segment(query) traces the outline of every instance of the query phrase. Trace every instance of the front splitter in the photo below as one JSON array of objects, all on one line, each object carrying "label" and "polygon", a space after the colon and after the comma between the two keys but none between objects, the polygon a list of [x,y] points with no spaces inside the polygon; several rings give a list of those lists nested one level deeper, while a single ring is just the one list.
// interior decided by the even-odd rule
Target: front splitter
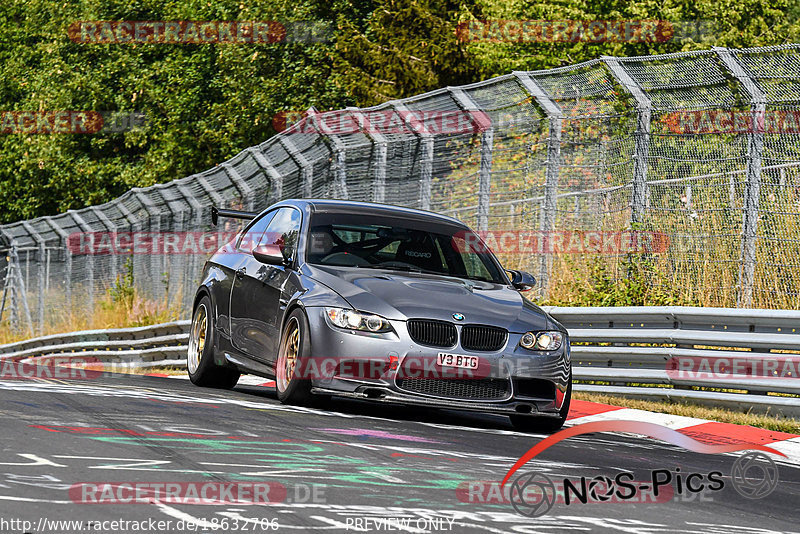
[{"label": "front splitter", "polygon": [[506,415],[530,415],[540,417],[548,417],[557,418],[561,416],[558,412],[552,413],[538,411],[535,401],[513,401],[500,404],[487,403],[476,401],[470,401],[466,402],[443,398],[425,398],[399,394],[389,389],[377,387],[369,387],[368,392],[362,391],[348,392],[324,388],[315,387],[310,390],[312,394],[328,395],[332,396],[392,404],[420,406],[435,408],[451,409],[474,412],[492,413]]}]

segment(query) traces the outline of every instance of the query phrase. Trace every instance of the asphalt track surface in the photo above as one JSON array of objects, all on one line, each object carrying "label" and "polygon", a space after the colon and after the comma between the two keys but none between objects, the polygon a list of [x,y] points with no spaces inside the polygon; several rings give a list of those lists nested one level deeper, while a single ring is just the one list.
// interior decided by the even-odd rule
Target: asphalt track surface
[{"label": "asphalt track surface", "polygon": [[[658,440],[606,433],[572,437],[548,449],[521,470],[560,479],[633,472],[638,480],[649,480],[653,469],[681,470],[682,474],[721,471],[726,484],[722,490],[692,497],[676,496],[663,502],[556,503],[543,517],[525,517],[506,502],[463,502],[480,499],[479,492],[465,498],[464,488],[472,481],[500,481],[517,459],[545,435],[514,432],[504,417],[386,406],[352,401],[330,401],[325,410],[282,406],[271,390],[243,385],[229,391],[196,388],[189,381],[139,376],[107,375],[91,380],[1,380],[0,532],[29,532],[509,532],[532,533],[587,532],[666,533],[800,532],[800,465],[778,461],[780,482],[773,493],[759,500],[743,498],[730,485],[732,466],[739,454],[698,454]],[[181,502],[115,503],[79,503],[99,495],[75,493],[84,483],[177,483],[210,483],[270,482],[282,490],[270,493],[273,503],[186,504]],[[70,526],[56,521],[80,521]]]}]

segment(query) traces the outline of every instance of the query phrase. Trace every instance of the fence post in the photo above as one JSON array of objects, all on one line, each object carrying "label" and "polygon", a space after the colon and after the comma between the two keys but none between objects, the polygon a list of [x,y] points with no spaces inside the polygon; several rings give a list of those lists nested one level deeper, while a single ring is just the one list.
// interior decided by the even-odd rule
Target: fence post
[{"label": "fence post", "polygon": [[419,122],[412,120],[412,111],[408,109],[406,105],[401,102],[392,102],[391,104],[394,110],[399,113],[401,118],[406,126],[410,129],[419,140],[421,148],[420,175],[420,203],[421,209],[429,210],[431,205],[432,189],[432,174],[434,150],[434,143],[432,134],[419,126]]},{"label": "fence post", "polygon": [[756,261],[757,226],[758,222],[760,187],[760,180],[762,168],[762,157],[764,141],[764,123],[766,108],[766,96],[729,49],[715,46],[714,50],[723,64],[733,75],[749,96],[751,117],[748,139],[747,169],[745,186],[739,278],[739,292],[737,296],[737,307],[751,307],[752,303]]},{"label": "fence post", "polygon": [[72,275],[72,255],[68,241],[68,235],[50,216],[46,216],[41,219],[46,222],[59,236],[63,243],[65,254],[65,279],[64,281],[65,301],[67,309],[71,309],[72,305],[71,293]]},{"label": "fence post", "polygon": [[[186,202],[191,206],[190,217],[194,219],[194,225],[188,223],[182,218],[182,231],[188,231],[193,227],[198,229],[204,227],[203,222],[203,207],[200,201],[195,197],[193,191],[183,182],[176,180],[177,188]],[[194,297],[193,286],[195,283],[195,279],[199,273],[195,273],[196,258],[192,255],[183,261],[184,264],[180,276],[181,281],[178,290],[183,299],[183,303],[186,307],[190,306]]]},{"label": "fence post", "polygon": [[[158,233],[161,231],[161,213],[146,193],[144,188],[133,188],[132,190],[135,198],[137,199],[148,215],[148,231]],[[161,266],[159,264],[157,256],[151,249],[150,258],[150,265],[152,278],[151,282],[158,283],[162,280]],[[151,285],[152,291],[150,297],[155,299],[155,289],[156,285]]]},{"label": "fence post", "polygon": [[349,199],[346,177],[347,173],[346,164],[346,147],[339,137],[339,136],[332,133],[325,132],[325,126],[320,124],[317,120],[319,113],[313,107],[308,110],[307,119],[315,126],[320,134],[330,140],[333,146],[331,151],[333,156],[334,182],[334,196],[338,195],[338,198],[346,200]]},{"label": "fence post", "polygon": [[0,281],[2,281],[2,292],[0,292],[0,324],[2,321],[3,315],[5,312],[7,299],[9,295],[10,265],[10,249],[0,249],[3,253],[3,255],[0,259]]},{"label": "fence post", "polygon": [[[117,231],[117,227],[103,211],[98,207],[94,206],[89,208],[102,223],[108,232],[115,234]],[[110,261],[112,273],[112,279],[116,280],[117,276],[117,258],[119,254],[113,247],[110,253],[112,257]]]},{"label": "fence post", "polygon": [[[540,230],[544,244],[548,243],[551,234],[555,228],[557,209],[558,182],[560,167],[561,135],[563,118],[562,110],[558,105],[528,73],[518,71],[513,73],[527,92],[531,95],[548,117],[549,127],[544,198],[540,219]],[[540,261],[539,280],[542,298],[547,298],[550,284],[550,275],[552,268],[552,255],[545,249]]]},{"label": "fence post", "polygon": [[375,170],[373,193],[373,201],[377,203],[381,203],[385,202],[386,174],[388,151],[388,145],[386,142],[376,143],[377,153],[377,158]]},{"label": "fence post", "polygon": [[373,177],[373,201],[380,203],[385,202],[385,187],[388,141],[384,135],[370,127],[369,118],[364,115],[363,111],[355,107],[347,107],[346,109],[351,112],[356,119],[361,119],[356,121],[360,125],[360,129],[371,139],[373,146],[377,151],[377,157],[375,165],[375,173]]},{"label": "fence post", "polygon": [[300,169],[300,175],[302,186],[302,194],[304,198],[308,198],[312,197],[313,176],[313,165],[297,147],[289,136],[290,134],[281,133],[277,137],[279,141],[286,150],[291,158]]},{"label": "fence post", "polygon": [[45,282],[45,274],[43,271],[45,259],[45,240],[33,227],[28,221],[23,221],[22,226],[33,238],[37,242],[39,259],[38,282],[37,309],[37,320],[38,326],[37,330],[42,333],[44,322],[44,304]]},{"label": "fence post", "polygon": [[223,197],[215,190],[211,186],[208,181],[203,174],[204,173],[200,173],[188,177],[195,180],[201,187],[204,191],[211,199],[213,204],[217,207],[225,207],[225,201]]},{"label": "fence post", "polygon": [[431,206],[432,188],[432,173],[434,153],[434,137],[430,135],[423,136],[422,151],[421,182],[421,209],[426,210],[430,210]]},{"label": "fence post", "polygon": [[[166,228],[161,229],[163,233],[159,236],[160,247],[157,254],[161,260],[161,272],[163,277],[166,277],[166,282],[163,286],[167,310],[170,305],[170,292],[172,288],[172,271],[177,268],[185,272],[184,258],[168,258],[168,254],[165,240],[167,236],[164,233],[177,231],[177,222],[180,216],[181,225],[180,230],[186,230],[183,226],[184,215],[184,211],[179,209],[177,210],[173,209],[171,201],[164,190],[171,186],[164,184],[152,186],[151,191],[158,194],[169,212],[169,222]],[[164,278],[159,281],[164,282]]]},{"label": "fence post", "polygon": [[488,228],[491,194],[491,182],[493,147],[493,139],[494,129],[490,119],[477,104],[463,89],[456,87],[447,87],[448,90],[456,102],[463,110],[474,113],[473,124],[477,120],[477,125],[482,132],[481,154],[479,180],[477,223],[479,231],[486,232]]},{"label": "fence post", "polygon": [[246,210],[253,210],[254,198],[254,190],[233,166],[230,162],[225,162],[220,165],[223,169],[228,177],[239,192],[242,199],[246,201]]},{"label": "fence post", "polygon": [[245,150],[252,155],[260,169],[266,174],[269,179],[270,185],[270,203],[279,202],[283,196],[283,177],[265,155],[256,147],[251,147]]},{"label": "fence post", "polygon": [[0,266],[0,273],[2,284],[2,293],[0,293],[0,321],[2,321],[3,316],[7,309],[11,318],[10,323],[13,329],[15,328],[16,312],[13,308],[13,295],[10,293],[14,290],[11,284],[12,268],[11,264],[12,252],[15,250],[16,244],[14,237],[0,226],[0,238],[5,237],[8,248],[0,249],[3,254],[0,258]]},{"label": "fence post", "polygon": [[635,141],[634,156],[634,173],[632,187],[631,219],[633,223],[643,222],[647,201],[647,182],[651,116],[652,104],[650,99],[638,83],[628,73],[617,58],[608,56],[602,56],[602,60],[606,65],[615,79],[622,85],[635,100],[637,112],[637,125],[634,137]]},{"label": "fence post", "polygon": [[33,337],[34,333],[33,325],[27,299],[26,289],[20,266],[16,243],[12,241],[10,249],[2,299],[2,303],[0,303],[0,318],[2,318],[2,308],[8,307],[11,318],[12,329],[16,330],[19,326],[20,318],[20,312],[24,313],[24,319],[27,323],[30,336]]},{"label": "fence post", "polygon": [[[176,181],[178,191],[180,192],[183,197],[191,207],[192,212],[196,213],[195,220],[195,226],[202,226],[203,218],[203,207],[200,201],[198,201],[189,187],[184,182]],[[185,226],[183,230],[187,230]]]},{"label": "fence post", "polygon": [[[94,283],[94,269],[95,265],[94,258],[94,252],[93,247],[86,256],[87,269],[86,280],[89,288],[88,295],[88,309],[90,313],[94,313],[94,294],[95,290]],[[92,229],[80,215],[73,210],[68,210],[67,213],[82,230],[87,233],[91,233]]]}]

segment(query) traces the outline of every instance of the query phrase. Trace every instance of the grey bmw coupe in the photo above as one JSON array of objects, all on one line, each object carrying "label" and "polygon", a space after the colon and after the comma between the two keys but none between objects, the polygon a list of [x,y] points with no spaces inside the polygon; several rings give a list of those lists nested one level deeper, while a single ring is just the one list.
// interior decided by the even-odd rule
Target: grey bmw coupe
[{"label": "grey bmw coupe", "polygon": [[200,386],[232,388],[243,372],[275,379],[278,399],[285,403],[303,404],[331,396],[400,404],[505,414],[519,430],[557,431],[567,417],[571,394],[570,342],[565,328],[520,293],[532,288],[534,277],[522,271],[506,271],[479,237],[459,220],[429,212],[386,205],[347,201],[304,199],[282,201],[259,213],[212,209],[212,219],[231,217],[249,220],[244,229],[207,260],[194,301],[187,364],[190,380]]}]

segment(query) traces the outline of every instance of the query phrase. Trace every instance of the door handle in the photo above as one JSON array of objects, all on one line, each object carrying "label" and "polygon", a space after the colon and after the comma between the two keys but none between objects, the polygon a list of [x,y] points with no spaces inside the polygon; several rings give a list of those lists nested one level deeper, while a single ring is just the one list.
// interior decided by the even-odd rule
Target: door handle
[{"label": "door handle", "polygon": [[246,268],[243,267],[243,268],[238,269],[235,274],[236,274],[236,278],[241,279],[246,275]]}]

